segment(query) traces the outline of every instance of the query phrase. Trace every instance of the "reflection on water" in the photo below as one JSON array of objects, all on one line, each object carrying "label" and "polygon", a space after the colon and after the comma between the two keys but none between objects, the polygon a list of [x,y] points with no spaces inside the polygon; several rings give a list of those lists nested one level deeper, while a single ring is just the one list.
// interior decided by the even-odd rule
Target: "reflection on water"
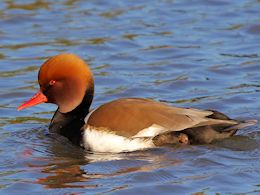
[{"label": "reflection on water", "polygon": [[259,119],[260,107],[259,101],[260,81],[259,67],[260,63],[259,38],[260,27],[259,18],[260,2],[254,0],[220,1],[198,0],[192,3],[186,0],[134,1],[97,1],[69,0],[59,1],[37,0],[9,0],[0,2],[0,100],[0,189],[3,194],[29,193],[80,194],[124,193],[133,194],[140,192],[151,194],[256,194],[260,192],[259,164],[260,160],[259,145],[259,125],[247,128],[239,132],[238,136],[217,142],[212,145],[185,146],[177,148],[168,147],[131,153],[109,154],[89,153],[71,144],[65,138],[48,133],[47,125],[55,109],[54,105],[41,105],[18,113],[15,108],[38,89],[37,74],[40,65],[47,57],[63,52],[72,52],[78,54],[88,62],[94,73],[96,86],[94,107],[110,100],[122,97],[147,97],[178,106],[214,109],[224,112],[234,118],[251,119]]},{"label": "reflection on water", "polygon": [[[81,159],[80,160],[59,158],[55,159],[50,163],[42,165],[43,162],[48,162],[51,160],[42,158],[34,160],[36,164],[30,163],[26,164],[30,168],[39,170],[47,176],[36,179],[35,183],[40,184],[47,188],[96,188],[100,185],[90,183],[93,181],[105,179],[127,175],[134,173],[149,173],[154,171],[160,169],[176,165],[182,162],[178,160],[172,160],[168,159],[162,154],[156,157],[152,156],[156,153],[150,153],[150,156],[146,155],[141,155],[136,152],[136,154],[92,154],[88,153],[85,157],[86,159],[85,161]],[[102,170],[93,172],[92,166],[93,165],[89,164],[94,162],[99,162],[99,168],[97,168]],[[167,175],[159,173],[155,176],[158,180],[159,177],[167,177]],[[131,162],[131,157],[136,157],[134,161]],[[111,162],[115,163],[111,169]],[[37,163],[40,162],[40,165]]]},{"label": "reflection on water", "polygon": [[[28,164],[28,167],[35,169],[33,168],[41,169],[41,172],[48,176],[40,178],[39,178],[34,182],[42,185],[46,188],[86,188],[87,186],[84,184],[76,184],[77,181],[77,183],[86,181],[88,180],[84,177],[85,171],[81,170],[80,165],[76,161],[74,162],[73,160],[69,162],[72,163],[73,161],[73,164],[68,165],[68,162],[62,163],[61,164],[62,160],[58,160],[57,162],[54,161],[53,163],[42,166],[32,165],[34,164]],[[93,188],[98,187],[94,185],[89,185],[88,187],[92,187]]]}]

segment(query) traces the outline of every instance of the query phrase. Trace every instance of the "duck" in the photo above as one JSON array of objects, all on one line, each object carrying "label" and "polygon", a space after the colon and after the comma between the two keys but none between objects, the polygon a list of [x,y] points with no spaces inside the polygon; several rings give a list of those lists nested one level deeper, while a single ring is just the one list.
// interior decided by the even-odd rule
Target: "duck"
[{"label": "duck", "polygon": [[77,55],[70,53],[61,53],[46,60],[41,66],[38,73],[38,81],[40,89],[33,97],[19,106],[16,110],[22,110],[43,103],[52,103],[58,106],[50,122],[49,131],[53,133],[57,133],[69,139],[72,143],[92,152],[102,152],[113,153],[130,152],[169,145],[210,144],[215,141],[233,136],[238,130],[255,124],[257,120],[240,121],[232,119],[220,112],[213,110],[201,110],[193,108],[189,108],[175,107],[162,102],[144,98],[123,98],[114,100],[103,104],[93,109],[90,108],[94,97],[94,78],[91,70],[87,63]]}]

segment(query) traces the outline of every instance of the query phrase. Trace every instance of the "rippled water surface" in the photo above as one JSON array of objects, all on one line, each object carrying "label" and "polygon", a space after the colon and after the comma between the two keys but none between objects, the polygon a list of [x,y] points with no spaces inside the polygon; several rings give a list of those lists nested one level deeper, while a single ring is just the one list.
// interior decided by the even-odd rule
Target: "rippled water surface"
[{"label": "rippled water surface", "polygon": [[152,194],[260,194],[260,141],[259,124],[242,130],[235,137],[210,145],[189,146],[177,148],[169,147],[131,153],[117,154],[94,154],[83,151],[61,137],[48,135],[48,123],[56,106],[46,104],[37,106],[21,112],[15,111],[18,105],[32,95],[38,89],[37,74],[40,65],[50,56],[64,52],[72,52],[78,54],[88,62],[94,73],[96,88],[93,108],[100,104],[116,98],[133,96],[150,98],[168,103],[176,106],[215,109],[225,112],[233,118],[254,119],[260,120],[260,104],[259,100],[260,82],[260,0],[193,0],[123,1],[45,0],[2,0],[0,4],[0,100],[0,192],[4,194],[32,194],[36,193],[79,194],[125,194],[143,193]]}]

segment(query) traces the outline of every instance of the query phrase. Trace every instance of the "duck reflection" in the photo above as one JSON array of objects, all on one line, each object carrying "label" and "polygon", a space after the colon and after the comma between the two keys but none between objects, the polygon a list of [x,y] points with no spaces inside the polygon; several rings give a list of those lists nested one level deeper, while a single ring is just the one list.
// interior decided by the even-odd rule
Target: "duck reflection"
[{"label": "duck reflection", "polygon": [[156,169],[175,165],[181,163],[181,161],[171,159],[159,149],[155,150],[142,151],[131,153],[112,154],[96,153],[90,153],[72,145],[69,141],[57,139],[54,141],[50,141],[48,150],[51,155],[50,157],[40,158],[34,158],[31,162],[27,164],[30,168],[39,169],[42,174],[34,183],[40,184],[47,188],[95,188],[99,187],[100,179],[104,179],[136,172],[150,172]]},{"label": "duck reflection", "polygon": [[48,174],[48,176],[41,178],[38,179],[35,183],[43,185],[47,188],[80,188],[92,187],[94,188],[98,186],[94,185],[86,185],[85,183],[81,183],[87,181],[87,179],[83,176],[84,174],[84,170],[80,169],[80,165],[69,165],[68,167],[58,168],[52,169],[54,168],[48,168],[50,167],[43,168],[42,173],[44,173]]}]

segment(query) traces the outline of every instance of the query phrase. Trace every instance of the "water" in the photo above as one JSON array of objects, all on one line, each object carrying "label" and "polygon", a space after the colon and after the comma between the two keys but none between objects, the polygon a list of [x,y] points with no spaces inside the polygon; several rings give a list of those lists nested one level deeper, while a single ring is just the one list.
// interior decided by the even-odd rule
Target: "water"
[{"label": "water", "polygon": [[169,103],[176,106],[215,109],[226,113],[233,118],[254,119],[260,120],[260,105],[259,101],[260,81],[260,2],[256,0],[239,0],[233,1],[195,0],[125,1],[43,0],[19,1],[8,0],[0,2],[0,76],[0,96],[1,100],[0,121],[0,194],[33,194],[37,193],[78,194],[134,194],[138,193],[161,194],[256,194],[260,192],[260,147],[259,124],[240,131],[237,136],[211,145],[197,146],[189,146],[178,148],[168,147],[123,154],[92,154],[77,148],[61,137],[49,136],[47,126],[56,106],[46,104],[37,106],[21,112],[15,111],[18,105],[32,95],[39,88],[36,81],[39,66],[49,57],[63,52],[70,52],[78,54],[88,62],[95,75],[96,92],[93,107],[116,98],[125,97],[145,97]]}]

